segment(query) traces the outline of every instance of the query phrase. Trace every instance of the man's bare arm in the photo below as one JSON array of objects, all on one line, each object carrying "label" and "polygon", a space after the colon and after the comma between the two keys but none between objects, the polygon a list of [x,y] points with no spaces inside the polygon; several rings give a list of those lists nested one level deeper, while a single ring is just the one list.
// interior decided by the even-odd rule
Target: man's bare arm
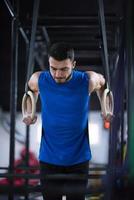
[{"label": "man's bare arm", "polygon": [[86,73],[88,74],[89,78],[89,93],[92,93],[94,91],[98,91],[102,93],[102,92],[104,88],[105,83],[105,79],[102,74],[97,73],[92,71],[87,71]]},{"label": "man's bare arm", "polygon": [[32,75],[29,80],[28,83],[29,88],[35,93],[38,93],[38,81],[41,71],[37,72],[36,72],[33,74]]},{"label": "man's bare arm", "polygon": [[[35,106],[36,109],[36,104],[38,97],[39,90],[38,87],[38,82],[39,76],[41,72],[35,72],[30,78],[30,80],[28,82],[28,88],[29,86],[31,96],[27,94],[26,99],[26,101],[24,105],[26,104],[26,116],[23,116],[23,122],[27,125],[34,124],[36,122],[37,118],[38,117],[33,115],[33,117],[31,117],[31,115],[33,108],[32,106]],[[35,104],[32,105],[32,99],[34,99]]]},{"label": "man's bare arm", "polygon": [[100,102],[101,107],[101,111],[103,119],[107,121],[111,121],[113,117],[113,107],[114,105],[112,92],[105,88],[105,78],[100,74],[92,71],[88,71],[87,73],[89,76],[89,93],[92,93],[94,91],[96,92]]}]

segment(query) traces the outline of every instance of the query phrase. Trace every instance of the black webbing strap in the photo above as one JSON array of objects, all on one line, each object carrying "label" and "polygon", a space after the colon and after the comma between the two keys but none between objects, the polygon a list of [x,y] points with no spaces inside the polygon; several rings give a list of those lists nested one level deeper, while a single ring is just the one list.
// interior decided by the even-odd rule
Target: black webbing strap
[{"label": "black webbing strap", "polygon": [[27,84],[30,77],[33,72],[34,68],[33,60],[34,56],[34,46],[36,33],[37,23],[38,16],[39,6],[40,0],[34,0],[33,12],[32,23],[31,36],[29,50],[28,63],[27,72],[26,79],[25,92],[29,91],[28,90],[28,84]]},{"label": "black webbing strap", "polygon": [[107,87],[110,91],[110,77],[109,68],[108,53],[107,43],[106,30],[105,22],[104,9],[103,0],[97,0],[98,2],[98,11],[99,21],[101,34],[102,40],[102,45],[101,43],[102,47],[101,45],[103,52],[103,56],[102,54],[103,58],[101,59],[103,59],[103,63],[105,70],[105,74],[107,85]]}]

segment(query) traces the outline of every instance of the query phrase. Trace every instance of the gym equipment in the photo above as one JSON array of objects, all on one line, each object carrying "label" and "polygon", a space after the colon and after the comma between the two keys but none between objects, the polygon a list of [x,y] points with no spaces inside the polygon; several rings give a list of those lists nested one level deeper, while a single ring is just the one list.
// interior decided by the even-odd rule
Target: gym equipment
[{"label": "gym equipment", "polygon": [[[34,119],[36,110],[36,103],[37,99],[33,92],[31,91],[27,91],[29,92],[25,93],[22,99],[22,112],[23,118],[28,117],[26,116],[30,116],[32,120]],[[28,113],[27,110],[27,104],[28,98],[31,103],[31,113]]]},{"label": "gym equipment", "polygon": [[101,110],[103,114],[106,118],[106,121],[109,121],[111,117],[112,115],[113,117],[114,106],[114,102],[113,95],[112,91],[111,91],[107,88],[106,88],[103,93],[101,103]]},{"label": "gym equipment", "polygon": [[[105,119],[103,120],[109,121],[111,117],[112,115],[113,117],[114,103],[113,94],[111,90],[110,83],[110,78],[109,67],[108,56],[107,39],[106,35],[105,18],[104,13],[103,0],[98,0],[98,5],[99,13],[98,11],[100,26],[100,30],[102,38],[101,48],[102,52],[102,59],[105,70],[105,75],[106,83],[106,88],[103,93],[102,98],[101,106],[102,112],[105,117]],[[107,105],[107,101],[109,101],[108,103]]]}]

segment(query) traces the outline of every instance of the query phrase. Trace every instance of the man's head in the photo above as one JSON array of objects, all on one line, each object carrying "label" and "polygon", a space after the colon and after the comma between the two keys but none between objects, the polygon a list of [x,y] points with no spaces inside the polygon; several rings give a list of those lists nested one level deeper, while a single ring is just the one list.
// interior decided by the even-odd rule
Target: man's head
[{"label": "man's head", "polygon": [[49,60],[50,72],[52,76],[57,83],[63,83],[70,79],[72,71],[75,66],[74,55],[74,51],[72,47],[69,46],[71,45],[64,43],[56,43],[52,45],[49,52]]}]

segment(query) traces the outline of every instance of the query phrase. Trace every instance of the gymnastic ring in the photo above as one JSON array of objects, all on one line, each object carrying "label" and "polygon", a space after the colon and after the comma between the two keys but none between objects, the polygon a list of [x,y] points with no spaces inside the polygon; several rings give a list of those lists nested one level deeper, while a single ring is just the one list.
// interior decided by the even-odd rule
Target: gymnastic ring
[{"label": "gymnastic ring", "polygon": [[[102,98],[101,105],[101,109],[104,116],[107,117],[109,115],[113,115],[114,107],[114,102],[113,95],[112,91],[111,91],[107,88],[106,88],[103,93]],[[109,105],[107,105],[106,100],[109,95],[109,101],[110,99]]]},{"label": "gymnastic ring", "polygon": [[[29,92],[25,93],[22,99],[22,112],[23,118],[28,117],[26,116],[30,116],[32,120],[33,118],[34,120],[36,109],[36,98],[32,91],[27,91]],[[30,98],[31,102],[31,105],[32,109],[30,114],[28,113],[27,112],[27,98]]]}]

